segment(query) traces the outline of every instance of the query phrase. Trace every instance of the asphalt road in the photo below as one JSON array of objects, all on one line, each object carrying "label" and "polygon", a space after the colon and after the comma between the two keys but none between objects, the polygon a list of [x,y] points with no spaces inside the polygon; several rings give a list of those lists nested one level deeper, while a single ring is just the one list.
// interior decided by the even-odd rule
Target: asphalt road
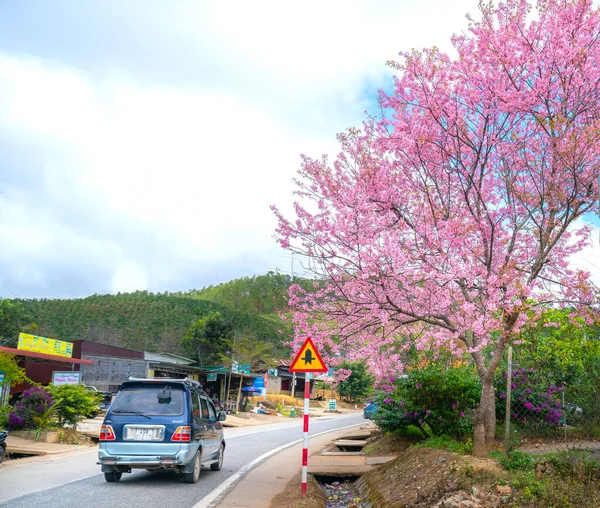
[{"label": "asphalt road", "polygon": [[[165,471],[152,474],[142,469],[124,475],[119,483],[106,483],[98,465],[96,448],[71,455],[53,458],[23,459],[0,469],[0,506],[9,506],[13,508],[114,508],[124,506],[131,508],[162,508],[166,507],[189,508],[201,500],[234,473],[258,457],[274,449],[302,438],[302,419],[297,419],[293,421],[277,424],[225,429],[227,447],[223,469],[217,473],[203,468],[200,481],[196,484],[183,484],[175,474]],[[359,414],[315,418],[310,420],[310,435],[365,422]]]}]

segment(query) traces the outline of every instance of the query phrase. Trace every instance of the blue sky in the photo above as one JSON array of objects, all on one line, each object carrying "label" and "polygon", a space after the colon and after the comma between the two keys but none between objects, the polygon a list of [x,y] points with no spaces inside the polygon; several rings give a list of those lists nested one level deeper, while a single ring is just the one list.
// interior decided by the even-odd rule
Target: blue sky
[{"label": "blue sky", "polygon": [[385,62],[402,50],[435,45],[448,50],[451,34],[466,29],[465,13],[477,11],[477,0],[386,1],[218,2],[195,0],[127,0],[121,1],[24,0],[0,3],[0,290],[2,297],[79,297],[91,294],[146,289],[153,291],[186,290],[277,269],[290,273],[292,259],[273,242],[275,220],[268,206],[276,204],[285,212],[291,209],[292,184],[303,152],[315,156],[338,151],[334,135],[347,127],[360,124],[377,88],[389,86],[390,74]]}]

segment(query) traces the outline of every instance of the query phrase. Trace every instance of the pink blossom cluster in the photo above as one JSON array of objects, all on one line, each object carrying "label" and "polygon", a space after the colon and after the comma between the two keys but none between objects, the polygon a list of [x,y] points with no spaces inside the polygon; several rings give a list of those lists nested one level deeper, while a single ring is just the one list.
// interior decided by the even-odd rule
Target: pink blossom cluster
[{"label": "pink blossom cluster", "polygon": [[[341,150],[334,160],[303,157],[293,219],[286,218],[273,206],[278,221],[277,234],[280,245],[306,257],[321,282],[310,293],[295,285],[290,291],[296,345],[309,335],[330,364],[367,358],[371,371],[381,378],[403,371],[402,354],[409,345],[423,351],[443,347],[458,355],[471,352],[480,374],[497,365],[507,344],[518,339],[544,306],[572,306],[590,323],[597,315],[598,290],[591,282],[589,273],[572,269],[569,259],[589,242],[589,230],[574,228],[577,218],[597,210],[600,142],[600,16],[590,0],[539,0],[534,6],[523,0],[508,0],[495,6],[481,3],[481,19],[471,19],[469,32],[451,39],[457,55],[454,59],[436,48],[401,53],[401,60],[390,64],[397,72],[393,94],[380,93],[381,107],[390,114],[339,135]],[[487,358],[482,351],[491,345],[495,354]]]}]

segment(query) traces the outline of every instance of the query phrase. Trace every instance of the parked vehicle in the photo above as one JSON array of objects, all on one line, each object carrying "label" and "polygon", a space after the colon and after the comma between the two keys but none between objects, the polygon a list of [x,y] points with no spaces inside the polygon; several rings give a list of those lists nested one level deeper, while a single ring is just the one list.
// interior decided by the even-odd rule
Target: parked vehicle
[{"label": "parked vehicle", "polygon": [[140,379],[131,378],[122,384],[105,417],[100,433],[99,462],[107,482],[118,482],[124,472],[130,472],[134,469],[145,469],[152,471],[169,468],[180,474],[186,483],[195,483],[199,480],[201,467],[208,466],[214,471],[221,471],[225,449],[225,442],[221,421],[226,420],[226,413],[216,410],[214,405],[197,381],[167,378]]},{"label": "parked vehicle", "polygon": [[2,463],[6,456],[6,439],[8,435],[8,431],[0,431],[0,463]]},{"label": "parked vehicle", "polygon": [[377,402],[373,402],[375,403],[371,403],[364,407],[363,412],[363,418],[372,420],[374,416],[378,409],[379,405]]}]

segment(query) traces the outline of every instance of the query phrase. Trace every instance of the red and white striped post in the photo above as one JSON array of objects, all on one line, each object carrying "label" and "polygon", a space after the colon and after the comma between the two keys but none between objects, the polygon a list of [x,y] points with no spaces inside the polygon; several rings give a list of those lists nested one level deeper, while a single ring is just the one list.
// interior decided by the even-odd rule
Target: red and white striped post
[{"label": "red and white striped post", "polygon": [[311,373],[320,372],[324,373],[328,370],[317,350],[310,337],[305,340],[303,345],[297,353],[292,363],[288,369],[288,371],[293,373],[295,378],[296,373],[305,372],[305,378],[304,403],[303,426],[303,431],[304,437],[303,441],[302,462],[302,494],[304,497],[307,493],[308,459],[308,443],[310,388]]},{"label": "red and white striped post", "polygon": [[304,412],[303,417],[304,421],[303,430],[304,437],[302,455],[302,494],[303,496],[307,494],[308,447],[309,414],[310,392],[310,373],[306,371],[305,376],[304,405]]}]

